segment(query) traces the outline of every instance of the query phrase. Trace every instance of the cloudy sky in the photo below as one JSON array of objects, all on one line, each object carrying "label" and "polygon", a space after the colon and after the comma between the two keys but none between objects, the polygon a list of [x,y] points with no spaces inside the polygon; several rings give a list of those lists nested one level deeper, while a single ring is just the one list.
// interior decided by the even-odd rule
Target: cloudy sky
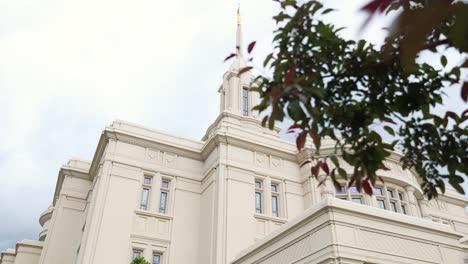
[{"label": "cloudy sky", "polygon": [[[206,0],[202,1],[184,0],[159,1],[151,0],[13,0],[0,0],[0,221],[0,250],[14,246],[14,241],[22,239],[36,239],[39,231],[38,217],[51,203],[59,167],[73,157],[91,159],[102,129],[116,119],[122,119],[175,134],[199,139],[218,113],[218,88],[227,65],[222,62],[225,56],[234,50],[237,2],[233,0]],[[244,42],[256,40],[255,57],[261,59],[269,52],[274,24],[271,18],[277,10],[277,5],[270,0],[241,1]],[[340,9],[330,19],[340,25],[350,27],[343,33],[350,37],[365,37],[379,44],[384,34],[380,29],[384,23],[376,22],[362,36],[356,32],[364,16],[357,11],[367,0],[328,0],[326,4]]]}]

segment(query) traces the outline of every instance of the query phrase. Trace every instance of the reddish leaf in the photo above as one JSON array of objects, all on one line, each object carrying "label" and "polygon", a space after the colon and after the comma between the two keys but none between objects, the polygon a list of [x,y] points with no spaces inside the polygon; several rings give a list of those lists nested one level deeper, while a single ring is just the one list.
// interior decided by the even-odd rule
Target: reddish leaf
[{"label": "reddish leaf", "polygon": [[301,168],[307,164],[312,162],[313,161],[309,159],[305,161],[300,165]]},{"label": "reddish leaf", "polygon": [[361,8],[361,10],[367,12],[371,15],[372,15],[375,13],[381,13],[385,11],[392,3],[396,1],[397,0],[373,0]]},{"label": "reddish leaf", "polygon": [[353,185],[353,184],[355,180],[355,176],[352,176],[350,179],[349,183],[348,181],[348,188]]},{"label": "reddish leaf", "polygon": [[295,123],[289,127],[288,130],[293,130],[301,127],[299,124]]},{"label": "reddish leaf", "polygon": [[311,175],[315,177],[318,177],[318,173],[319,169],[318,163],[317,165],[311,167]]},{"label": "reddish leaf", "polygon": [[461,89],[461,98],[466,102],[468,102],[468,82],[464,82],[464,83]]},{"label": "reddish leaf", "polygon": [[382,184],[384,184],[385,183],[382,177],[380,176],[378,176],[378,177]]},{"label": "reddish leaf", "polygon": [[467,109],[463,111],[461,115],[463,117],[468,114],[468,109]]},{"label": "reddish leaf", "polygon": [[326,162],[322,162],[321,164],[320,162],[320,166],[324,172],[328,175],[330,174],[329,168]]},{"label": "reddish leaf", "polygon": [[234,53],[232,53],[224,59],[224,63],[225,62],[231,59],[237,55]]},{"label": "reddish leaf", "polygon": [[257,41],[254,41],[249,44],[247,49],[248,53],[252,53],[251,52],[255,46],[256,42]]},{"label": "reddish leaf", "polygon": [[281,88],[278,84],[277,86],[275,86],[272,92],[272,97],[275,99],[279,96],[281,95]]},{"label": "reddish leaf", "polygon": [[361,8],[361,10],[368,13],[368,17],[367,18],[364,22],[361,27],[361,30],[367,26],[367,25],[375,14],[384,12],[392,3],[396,1],[397,0],[372,0],[366,5]]},{"label": "reddish leaf", "polygon": [[294,65],[292,66],[286,71],[285,78],[285,84],[288,85],[292,84],[292,82],[295,72],[296,68]]},{"label": "reddish leaf", "polygon": [[296,140],[296,146],[299,152],[300,150],[301,152],[301,148],[302,149],[304,145],[306,140],[306,136],[307,134],[303,132],[301,132],[301,133],[297,135]]},{"label": "reddish leaf", "polygon": [[369,182],[369,179],[367,178],[362,182],[362,186],[366,194],[371,195],[372,195],[373,191],[372,192],[372,188]]},{"label": "reddish leaf", "polygon": [[269,116],[268,115],[266,116],[262,119],[262,126],[265,127],[266,126],[266,122],[267,122]]},{"label": "reddish leaf", "polygon": [[451,111],[447,111],[445,115],[445,118],[448,119],[448,117],[452,118],[453,120],[457,122],[458,120],[458,116],[456,115],[457,114]]},{"label": "reddish leaf", "polygon": [[317,145],[320,138],[319,137],[313,130],[309,130],[309,133],[312,138],[315,145]]}]

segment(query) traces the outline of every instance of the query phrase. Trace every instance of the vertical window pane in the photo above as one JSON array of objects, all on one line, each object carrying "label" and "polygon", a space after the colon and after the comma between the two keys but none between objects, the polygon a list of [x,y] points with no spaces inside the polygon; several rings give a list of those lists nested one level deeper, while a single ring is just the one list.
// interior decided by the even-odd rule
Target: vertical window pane
[{"label": "vertical window pane", "polygon": [[243,115],[246,116],[248,115],[248,89],[244,88],[243,91],[242,97],[243,105],[242,104],[243,108]]},{"label": "vertical window pane", "polygon": [[167,194],[168,196],[167,192],[161,192],[160,199],[160,203],[159,212],[162,213],[166,213],[167,205]]},{"label": "vertical window pane", "polygon": [[137,250],[133,250],[132,259],[134,259],[141,256],[141,251]]},{"label": "vertical window pane", "polygon": [[353,202],[357,203],[362,204],[362,202],[361,198],[352,198],[352,202]]},{"label": "vertical window pane", "polygon": [[144,188],[143,188],[141,196],[141,200],[140,209],[142,209],[147,210],[148,206],[149,190],[150,189]]},{"label": "vertical window pane", "polygon": [[402,201],[404,201],[403,196],[403,194],[399,192],[398,193],[399,199]]},{"label": "vertical window pane", "polygon": [[255,195],[255,202],[256,212],[258,213],[262,213],[262,203],[261,194],[260,192],[256,192]]},{"label": "vertical window pane", "polygon": [[394,198],[394,195],[393,190],[387,190],[387,193],[388,197],[393,198]]},{"label": "vertical window pane", "polygon": [[386,209],[385,201],[383,200],[378,199],[377,202],[379,208]]},{"label": "vertical window pane", "polygon": [[157,254],[155,254],[154,256],[153,254],[152,264],[160,264],[161,262],[161,255]]},{"label": "vertical window pane", "polygon": [[374,194],[377,195],[383,195],[383,193],[382,188],[378,187],[375,187],[374,190]]},{"label": "vertical window pane", "polygon": [[392,211],[397,212],[397,207],[396,202],[390,202],[390,206]]},{"label": "vertical window pane", "polygon": [[274,216],[278,216],[279,215],[278,212],[278,197],[276,196],[272,196],[272,213]]},{"label": "vertical window pane", "polygon": [[406,207],[405,205],[400,206],[402,207],[402,212],[403,214],[407,214]]}]

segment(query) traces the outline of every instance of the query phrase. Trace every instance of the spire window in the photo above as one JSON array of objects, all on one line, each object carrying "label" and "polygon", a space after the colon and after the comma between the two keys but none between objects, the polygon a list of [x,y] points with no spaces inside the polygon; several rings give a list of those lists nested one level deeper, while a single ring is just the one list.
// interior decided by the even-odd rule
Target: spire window
[{"label": "spire window", "polygon": [[242,111],[244,116],[248,116],[249,104],[249,96],[248,98],[249,92],[247,87],[244,87],[242,91]]}]

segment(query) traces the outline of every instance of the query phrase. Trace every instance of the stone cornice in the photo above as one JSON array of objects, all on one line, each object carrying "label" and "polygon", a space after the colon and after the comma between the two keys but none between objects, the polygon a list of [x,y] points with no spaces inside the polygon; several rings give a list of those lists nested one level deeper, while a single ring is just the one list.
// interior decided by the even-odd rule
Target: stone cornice
[{"label": "stone cornice", "polygon": [[[342,213],[393,225],[404,227],[414,230],[418,230],[443,237],[447,237],[455,240],[459,240],[464,236],[452,230],[450,227],[427,220],[399,214],[362,205],[354,204],[335,198],[327,198],[307,210],[300,216],[288,222],[259,241],[239,253],[232,263],[237,263],[242,260],[245,260],[292,233],[308,223],[319,219],[323,215],[330,215],[330,218],[324,221],[320,220],[318,222],[319,226],[338,223],[340,221],[334,220],[333,213]],[[358,226],[358,223],[352,223],[344,222],[341,224],[349,224]],[[451,244],[447,246],[455,246]]]},{"label": "stone cornice", "polygon": [[55,206],[56,201],[58,197],[62,187],[65,175],[70,175],[70,176],[86,180],[91,180],[92,178],[89,172],[89,170],[82,168],[73,166],[70,164],[74,161],[77,161],[85,163],[88,161],[74,160],[73,159],[68,162],[68,164],[61,167],[57,178],[56,187],[54,192],[54,196],[52,205]]},{"label": "stone cornice", "polygon": [[[241,122],[253,124],[253,125],[257,126],[262,129],[267,129],[263,127],[262,126],[261,121],[255,118],[251,117],[240,116],[240,115],[232,113],[228,111],[222,111],[218,116],[214,122],[208,127],[205,134],[202,139],[202,141],[206,141],[214,131],[213,130],[217,128],[219,126],[223,119],[230,118],[232,118]],[[275,126],[271,133],[272,134],[276,133],[276,134],[280,132],[281,129],[279,127]],[[284,141],[280,139],[278,138],[279,140]]]}]

